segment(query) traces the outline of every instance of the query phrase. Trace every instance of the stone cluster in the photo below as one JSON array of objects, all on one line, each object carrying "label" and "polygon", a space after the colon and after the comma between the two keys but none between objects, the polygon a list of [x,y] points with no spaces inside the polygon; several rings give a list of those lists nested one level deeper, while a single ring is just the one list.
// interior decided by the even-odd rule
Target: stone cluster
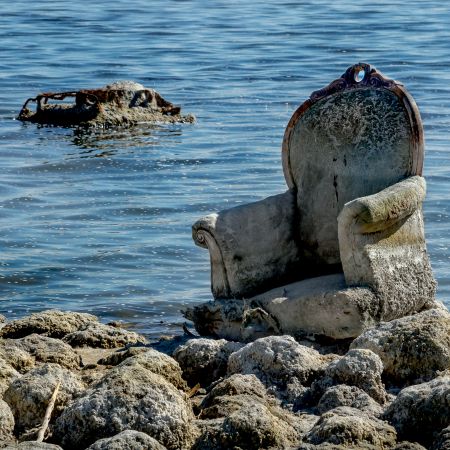
[{"label": "stone cluster", "polygon": [[[441,307],[379,325],[366,331],[352,342],[323,346],[316,342],[298,341],[288,335],[263,337],[247,344],[189,336],[161,339],[159,343],[149,344],[144,337],[113,324],[104,325],[93,315],[49,310],[0,325],[0,448],[12,449],[167,450],[176,449],[209,450],[247,449],[332,450],[346,449],[445,450],[450,448],[450,313]],[[55,399],[42,443],[38,438],[52,395]]]}]

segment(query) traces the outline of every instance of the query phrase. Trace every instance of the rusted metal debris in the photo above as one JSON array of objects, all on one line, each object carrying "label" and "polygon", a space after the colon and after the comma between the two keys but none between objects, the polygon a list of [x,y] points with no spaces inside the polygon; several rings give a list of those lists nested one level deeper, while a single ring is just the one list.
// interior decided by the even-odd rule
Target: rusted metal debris
[{"label": "rusted metal debris", "polygon": [[[19,120],[42,124],[66,126],[109,126],[132,125],[144,122],[167,122],[171,123],[180,122],[192,123],[196,120],[192,114],[182,115],[181,108],[164,99],[159,93],[140,84],[128,81],[114,83],[98,89],[88,89],[55,93],[51,92],[39,94],[35,97],[26,100],[18,116]],[[29,109],[29,103],[36,103],[35,112]],[[73,102],[67,102],[68,98]]]}]

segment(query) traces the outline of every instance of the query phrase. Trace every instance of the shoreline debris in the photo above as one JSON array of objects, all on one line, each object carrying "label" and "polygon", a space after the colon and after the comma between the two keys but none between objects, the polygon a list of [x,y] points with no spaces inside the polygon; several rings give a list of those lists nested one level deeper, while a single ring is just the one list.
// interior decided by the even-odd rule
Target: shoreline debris
[{"label": "shoreline debris", "polygon": [[[98,89],[83,89],[76,91],[52,92],[42,93],[27,99],[23,105],[17,119],[26,122],[30,122],[47,125],[66,126],[107,126],[133,125],[144,122],[192,123],[196,120],[192,114],[182,115],[180,106],[175,105],[165,99],[156,91],[134,82],[128,81],[119,81]],[[28,106],[32,103],[36,103],[36,108],[33,112]]]}]

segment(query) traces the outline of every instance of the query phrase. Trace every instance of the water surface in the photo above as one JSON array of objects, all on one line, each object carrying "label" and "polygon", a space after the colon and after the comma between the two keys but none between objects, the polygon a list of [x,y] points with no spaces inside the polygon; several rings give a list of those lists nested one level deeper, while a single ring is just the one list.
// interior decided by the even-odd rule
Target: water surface
[{"label": "water surface", "polygon": [[[450,10],[443,1],[281,1],[157,0],[75,1],[19,0],[0,6],[1,97],[0,110],[0,248],[0,312],[12,318],[49,307],[93,312],[105,320],[120,319],[150,336],[181,331],[180,307],[209,299],[209,254],[192,243],[190,225],[203,214],[258,199],[286,190],[281,168],[280,149],[284,129],[293,111],[309,94],[343,73],[348,66],[359,61],[370,62],[389,77],[401,80],[416,99],[423,117],[426,139],[425,175],[428,183],[425,217],[428,248],[439,287],[438,296],[448,304],[450,285],[450,200],[450,158],[448,152],[450,97],[450,77],[447,67],[450,56]],[[155,125],[126,130],[94,130],[83,132],[72,129],[38,127],[13,120],[25,99],[40,92],[98,87],[121,79],[131,79],[158,90],[164,97],[198,116],[196,125]]]}]

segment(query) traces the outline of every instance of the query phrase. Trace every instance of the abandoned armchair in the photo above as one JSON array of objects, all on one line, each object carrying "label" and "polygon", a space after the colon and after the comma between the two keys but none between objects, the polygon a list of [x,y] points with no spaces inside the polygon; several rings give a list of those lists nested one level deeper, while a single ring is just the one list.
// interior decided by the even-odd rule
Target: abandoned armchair
[{"label": "abandoned armchair", "polygon": [[349,68],[342,76],[323,89],[315,92],[295,112],[287,125],[282,146],[282,163],[288,191],[251,204],[237,207],[204,217],[193,225],[193,237],[197,245],[207,248],[210,252],[213,301],[188,309],[186,314],[201,334],[246,341],[270,334],[292,334],[298,337],[312,336],[339,339],[353,338],[370,326],[435,306],[435,284],[426,250],[422,212],[426,188],[422,173],[424,150],[422,123],[417,106],[401,83],[386,78],[371,65],[360,63]]}]

